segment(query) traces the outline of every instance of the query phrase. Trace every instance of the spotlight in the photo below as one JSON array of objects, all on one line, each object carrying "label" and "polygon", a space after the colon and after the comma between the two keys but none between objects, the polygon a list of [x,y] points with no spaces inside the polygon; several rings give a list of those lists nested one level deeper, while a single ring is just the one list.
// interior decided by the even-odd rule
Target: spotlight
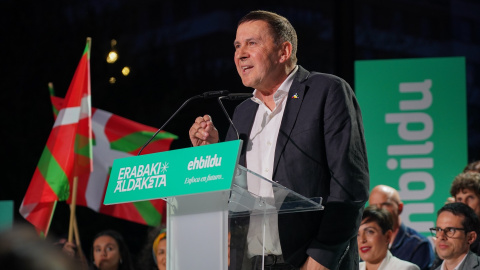
[{"label": "spotlight", "polygon": [[118,58],[118,54],[115,48],[115,47],[117,43],[115,39],[112,39],[111,42],[111,51],[109,52],[106,60],[108,64],[109,63],[112,64],[116,62]]},{"label": "spotlight", "polygon": [[127,66],[126,66],[122,69],[122,73],[124,76],[128,76],[130,72],[130,68]]}]

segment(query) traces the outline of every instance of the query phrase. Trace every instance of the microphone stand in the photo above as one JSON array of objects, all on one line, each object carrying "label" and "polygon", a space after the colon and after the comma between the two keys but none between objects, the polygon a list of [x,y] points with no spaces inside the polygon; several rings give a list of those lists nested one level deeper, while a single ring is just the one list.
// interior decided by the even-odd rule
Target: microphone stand
[{"label": "microphone stand", "polygon": [[183,107],[191,101],[197,99],[203,98],[203,96],[201,95],[196,95],[198,96],[194,96],[186,100],[175,112],[157,131],[154,134],[142,147],[139,151],[137,155],[138,157],[144,149],[156,136],[173,118]]},{"label": "microphone stand", "polygon": [[218,97],[218,101],[227,118],[237,134],[237,138],[239,139],[239,135],[237,130],[233,123],[233,122],[228,114],[221,101],[222,98],[226,98],[231,100],[235,100],[244,99],[252,96],[252,94],[246,93],[248,94],[243,93],[237,94],[235,93],[231,94],[226,90],[222,90],[218,91],[209,91],[199,95],[194,96],[186,100],[175,112],[154,134],[142,147],[138,152],[137,156],[139,156],[144,149],[156,136],[177,114],[181,109],[191,101],[197,99],[206,99]]},{"label": "microphone stand", "polygon": [[221,96],[217,98],[218,102],[224,113],[230,123],[232,127],[236,133],[237,137],[237,140],[240,140],[238,131],[235,126],[232,120],[228,114],[222,102],[221,101],[222,99],[235,100],[240,100],[252,97],[254,95],[250,93],[233,93],[226,96]]},{"label": "microphone stand", "polygon": [[221,103],[221,99],[225,98],[223,95],[222,97],[218,97],[218,99],[217,99],[219,104],[223,111],[226,116],[226,117],[230,123],[231,127],[233,128],[236,133],[237,137],[237,140],[239,140],[239,135],[238,131],[235,126],[224,106],[222,102]]}]

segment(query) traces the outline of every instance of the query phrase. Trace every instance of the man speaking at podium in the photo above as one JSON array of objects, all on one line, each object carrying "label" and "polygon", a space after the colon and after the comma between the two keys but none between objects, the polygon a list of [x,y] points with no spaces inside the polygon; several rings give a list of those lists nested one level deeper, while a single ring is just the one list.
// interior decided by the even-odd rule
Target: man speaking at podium
[{"label": "man speaking at podium", "polygon": [[[308,71],[296,64],[297,38],[295,30],[287,19],[277,14],[265,11],[251,11],[239,21],[234,44],[235,50],[234,59],[236,67],[244,85],[255,89],[252,98],[241,103],[235,110],[233,121],[244,143],[240,158],[240,164],[308,198],[322,197],[325,210],[319,211],[278,215],[278,241],[266,242],[265,259],[265,269],[358,269],[358,253],[356,237],[364,205],[368,199],[369,181],[366,151],[360,110],[352,89],[343,79],[332,75]],[[194,147],[219,142],[219,135],[209,115],[197,118],[188,133]],[[255,249],[253,239],[249,234],[247,243],[252,264],[261,269],[255,261],[262,256],[252,256],[251,251]],[[226,140],[238,140],[235,130],[230,128]]]}]

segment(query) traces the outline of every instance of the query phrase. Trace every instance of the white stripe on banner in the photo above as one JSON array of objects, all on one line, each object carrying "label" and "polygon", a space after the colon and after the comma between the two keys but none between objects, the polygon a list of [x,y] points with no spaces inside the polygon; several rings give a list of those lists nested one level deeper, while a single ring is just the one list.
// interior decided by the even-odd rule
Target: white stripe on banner
[{"label": "white stripe on banner", "polygon": [[81,101],[81,110],[80,119],[83,119],[91,116],[91,111],[90,96],[88,95],[87,97],[87,95],[83,97]]},{"label": "white stripe on banner", "polygon": [[38,204],[38,202],[32,203],[25,205],[24,203],[25,197],[22,201],[19,211],[22,216],[26,219],[29,215],[34,209]]},{"label": "white stripe on banner", "polygon": [[78,123],[80,114],[80,107],[72,107],[68,108],[65,108],[59,111],[59,113],[53,127],[54,128],[58,126],[66,125],[71,124]]},{"label": "white stripe on banner", "polygon": [[108,181],[110,169],[113,165],[113,161],[116,159],[132,156],[131,154],[111,149],[110,142],[106,134],[106,125],[112,114],[112,113],[97,109],[92,117],[92,127],[96,143],[92,148],[93,154],[93,172],[91,172],[89,177],[85,196],[87,202],[87,206],[93,210],[98,212],[103,202],[103,197],[106,187],[106,182]]}]

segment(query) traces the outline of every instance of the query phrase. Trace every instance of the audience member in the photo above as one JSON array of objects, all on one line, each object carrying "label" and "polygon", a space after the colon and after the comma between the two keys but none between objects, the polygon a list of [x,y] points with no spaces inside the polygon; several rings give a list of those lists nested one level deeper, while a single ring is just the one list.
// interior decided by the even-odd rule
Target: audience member
[{"label": "audience member", "polygon": [[464,173],[467,172],[473,172],[480,173],[480,160],[479,160],[472,162],[466,165],[466,166],[463,171]]},{"label": "audience member", "polygon": [[92,264],[93,269],[106,270],[130,270],[134,269],[132,262],[131,255],[122,235],[114,230],[107,230],[99,233],[95,236],[93,241],[91,254],[90,254],[93,265]]},{"label": "audience member", "polygon": [[360,227],[358,232],[357,239],[360,257],[364,260],[360,264],[360,270],[419,270],[419,267],[413,263],[401,260],[391,254],[388,247],[393,234],[393,219],[391,214],[386,210],[378,207],[374,205],[370,205],[364,210]]},{"label": "audience member", "polygon": [[3,231],[0,235],[0,269],[17,270],[81,270],[65,253],[56,248],[52,242],[40,238],[33,229],[17,225],[11,229]]},{"label": "audience member", "polygon": [[[479,161],[475,161],[467,164],[463,170],[463,173],[480,173],[480,159]],[[451,195],[453,196],[447,198],[447,203],[455,202],[455,195]],[[478,216],[478,213],[477,214]]]},{"label": "audience member", "polygon": [[153,252],[153,256],[157,265],[158,269],[159,270],[166,270],[166,253],[167,249],[166,236],[166,231],[162,230],[160,234],[158,235],[153,243],[153,248],[152,246]]},{"label": "audience member", "polygon": [[392,255],[402,260],[408,261],[413,263],[420,267],[420,269],[425,270],[430,268],[434,259],[434,253],[431,245],[428,239],[413,229],[405,225],[401,220],[400,215],[403,209],[403,203],[400,199],[399,193],[392,187],[384,185],[378,185],[371,191],[369,199],[369,205],[375,205],[378,207],[385,209],[391,213],[393,220],[393,233],[390,242],[390,251]]},{"label": "audience member", "polygon": [[460,202],[465,204],[472,208],[477,215],[480,216],[480,174],[473,172],[465,172],[457,175],[453,181],[450,190],[450,195],[454,198],[455,202]]},{"label": "audience member", "polygon": [[[464,203],[470,207],[475,212],[478,217],[480,217],[480,174],[473,172],[462,173],[456,176],[452,184],[450,191],[456,202]],[[472,251],[478,255],[480,255],[480,236],[470,247]]]},{"label": "audience member", "polygon": [[439,257],[443,260],[442,264],[435,268],[437,270],[463,270],[480,268],[480,258],[474,253],[470,251],[470,246],[476,239],[479,232],[480,223],[478,217],[471,208],[464,204],[458,202],[446,204],[437,212],[437,216],[436,227],[430,229],[432,233],[435,245],[435,250]]},{"label": "audience member", "polygon": [[[466,170],[456,176],[453,181],[450,190],[451,197],[448,198],[447,203],[451,203],[456,202],[463,203],[467,205],[479,216],[480,212],[480,174]],[[480,255],[480,238],[477,238],[475,242],[470,246],[471,251],[472,251],[478,255]],[[442,263],[442,259],[437,255],[432,265],[431,269],[435,269]],[[473,163],[471,163],[465,168],[467,168]]]},{"label": "audience member", "polygon": [[146,242],[144,246],[140,252],[137,263],[138,269],[147,270],[166,270],[166,229],[161,227],[154,227],[148,233]]}]

